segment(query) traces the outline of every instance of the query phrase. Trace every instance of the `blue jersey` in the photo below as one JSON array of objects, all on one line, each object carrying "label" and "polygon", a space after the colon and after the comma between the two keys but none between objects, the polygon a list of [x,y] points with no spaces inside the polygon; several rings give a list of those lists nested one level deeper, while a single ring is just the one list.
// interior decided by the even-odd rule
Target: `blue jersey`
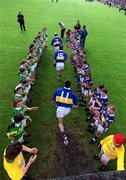
[{"label": "blue jersey", "polygon": [[60,50],[61,51],[55,52],[54,57],[54,61],[57,63],[61,62],[59,63],[63,62],[64,64],[67,59],[67,55],[64,51]]},{"label": "blue jersey", "polygon": [[115,119],[115,114],[109,114],[108,111],[108,107],[104,109],[102,115],[102,120],[105,121],[106,124],[105,125],[107,129],[110,125]]},{"label": "blue jersey", "polygon": [[91,78],[85,78],[83,82],[84,83],[86,84],[84,88],[84,89],[88,89],[87,90],[91,88],[91,84],[93,83]]},{"label": "blue jersey", "polygon": [[101,93],[99,88],[98,87],[94,89],[94,92],[97,97],[100,97]]},{"label": "blue jersey", "polygon": [[54,94],[53,96],[53,100],[56,102],[57,106],[59,106],[67,108],[72,108],[73,105],[77,105],[78,101],[78,100],[74,93],[70,88],[65,88],[65,87],[63,88],[58,88]]},{"label": "blue jersey", "polygon": [[100,109],[101,110],[103,109],[101,108],[105,105],[107,105],[108,101],[108,97],[106,96],[102,97],[101,94],[98,98],[97,96],[97,99],[94,105],[96,107]]},{"label": "blue jersey", "polygon": [[57,47],[61,45],[62,43],[62,39],[60,37],[56,37],[52,40],[51,44],[52,46]]}]

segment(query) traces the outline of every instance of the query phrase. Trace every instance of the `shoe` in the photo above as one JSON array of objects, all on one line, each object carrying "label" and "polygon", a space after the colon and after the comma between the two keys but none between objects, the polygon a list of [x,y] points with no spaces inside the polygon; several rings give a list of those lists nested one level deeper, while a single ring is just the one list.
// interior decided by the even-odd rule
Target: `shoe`
[{"label": "shoe", "polygon": [[99,155],[97,154],[96,154],[92,157],[94,158],[92,159],[99,160]]},{"label": "shoe", "polygon": [[93,137],[90,142],[93,144],[95,144],[97,142],[95,138]]},{"label": "shoe", "polygon": [[64,143],[67,147],[68,143],[68,139],[67,136],[64,136]]},{"label": "shoe", "polygon": [[101,171],[102,171],[106,170],[106,166],[102,165],[97,169]]}]

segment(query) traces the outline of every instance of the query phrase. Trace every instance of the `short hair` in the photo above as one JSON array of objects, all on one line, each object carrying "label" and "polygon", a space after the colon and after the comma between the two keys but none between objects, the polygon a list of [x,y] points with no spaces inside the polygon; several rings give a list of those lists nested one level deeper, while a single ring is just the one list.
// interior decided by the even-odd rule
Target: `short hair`
[{"label": "short hair", "polygon": [[106,94],[108,93],[108,90],[105,88],[104,87],[101,91]]},{"label": "short hair", "polygon": [[54,36],[58,36],[58,34],[56,33],[54,33]]},{"label": "short hair", "polygon": [[14,160],[19,154],[22,150],[22,144],[19,142],[13,142],[15,143],[11,143],[6,149],[6,152],[5,157],[7,161],[12,160]]},{"label": "short hair", "polygon": [[24,118],[23,114],[21,113],[16,113],[18,114],[14,115],[14,122],[16,123],[21,122]]},{"label": "short hair", "polygon": [[99,89],[103,89],[104,87],[103,83],[102,85],[101,83],[98,87]]},{"label": "short hair", "polygon": [[86,25],[83,25],[83,29],[87,28],[86,27]]},{"label": "short hair", "polygon": [[110,105],[109,108],[110,108],[115,112],[117,109],[115,105]]},{"label": "short hair", "polygon": [[65,86],[66,88],[70,88],[71,86],[71,81],[70,80],[66,80],[65,82]]},{"label": "short hair", "polygon": [[19,102],[22,102],[22,99],[17,99],[13,101],[13,107],[16,108]]},{"label": "short hair", "polygon": [[20,80],[20,83],[24,85],[28,83],[28,80],[27,80],[23,78]]}]

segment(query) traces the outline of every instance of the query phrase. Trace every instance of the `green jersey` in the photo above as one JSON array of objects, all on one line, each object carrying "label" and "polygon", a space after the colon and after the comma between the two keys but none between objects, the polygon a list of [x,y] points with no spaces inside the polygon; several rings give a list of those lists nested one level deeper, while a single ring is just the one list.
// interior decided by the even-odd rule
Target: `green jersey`
[{"label": "green jersey", "polygon": [[14,141],[18,141],[18,139],[20,139],[23,135],[24,132],[22,123],[19,123],[15,124],[15,126],[8,129],[7,135],[10,140],[14,142]]},{"label": "green jersey", "polygon": [[26,105],[22,105],[22,106],[18,108],[14,108],[13,111],[14,114],[21,113],[25,113],[26,110],[27,112],[27,106]]}]

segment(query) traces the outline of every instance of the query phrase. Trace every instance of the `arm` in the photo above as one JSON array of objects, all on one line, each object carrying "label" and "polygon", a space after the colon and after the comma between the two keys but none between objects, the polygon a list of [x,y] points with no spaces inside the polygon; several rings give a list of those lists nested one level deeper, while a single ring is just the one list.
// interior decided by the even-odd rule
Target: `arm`
[{"label": "arm", "polygon": [[73,107],[77,107],[78,105],[78,99],[74,94],[73,96]]},{"label": "arm", "polygon": [[28,162],[23,171],[24,175],[26,174],[28,170],[32,163],[36,160],[37,156],[36,154],[35,156],[31,156]]},{"label": "arm", "polygon": [[56,91],[53,95],[52,100],[55,101],[56,99]]},{"label": "arm", "polygon": [[109,135],[111,136],[108,136],[102,140],[100,142],[101,146],[102,145],[113,137],[113,135]]},{"label": "arm", "polygon": [[38,150],[37,148],[30,148],[24,145],[22,145],[22,151],[24,151],[35,154],[39,151]]},{"label": "arm", "polygon": [[27,111],[34,111],[40,109],[37,107],[27,107]]},{"label": "arm", "polygon": [[117,160],[117,170],[119,171],[124,170],[124,147],[121,153],[119,153]]}]

